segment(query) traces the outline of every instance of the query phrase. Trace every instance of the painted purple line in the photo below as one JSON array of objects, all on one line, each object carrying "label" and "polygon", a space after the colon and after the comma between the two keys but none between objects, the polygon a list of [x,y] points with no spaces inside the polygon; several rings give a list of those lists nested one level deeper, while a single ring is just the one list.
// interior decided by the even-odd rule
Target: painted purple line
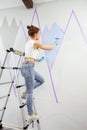
[{"label": "painted purple line", "polygon": [[[57,96],[56,92],[53,81],[51,72],[50,68],[48,64],[48,61],[47,64],[49,72],[52,85],[54,95],[56,102],[57,104],[58,102]],[[38,22],[38,24],[41,32],[41,30],[40,23],[38,14],[36,8],[35,10],[36,14]],[[43,41],[42,31],[41,33],[42,41]],[[47,56],[46,56],[46,60],[47,60]],[[46,52],[45,54],[46,55]]]},{"label": "painted purple line", "polygon": [[39,18],[36,8],[35,7],[36,18],[37,16],[38,25],[40,29],[42,40],[43,38],[41,28]]},{"label": "painted purple line", "polygon": [[63,40],[68,27],[73,14],[73,11],[72,11],[67,22],[64,32],[64,35],[62,39],[61,40],[61,44],[60,42],[59,48],[53,61],[51,67],[51,71],[52,69],[54,64],[57,56],[60,48],[62,44],[62,42]]},{"label": "painted purple line", "polygon": [[22,21],[20,21],[20,24],[24,33],[26,39],[28,42],[28,37],[25,32]]},{"label": "painted purple line", "polygon": [[56,103],[58,103],[58,99],[55,88],[53,81],[53,80],[50,68],[48,67],[49,72],[52,85],[53,91],[55,97]]},{"label": "painted purple line", "polygon": [[66,33],[68,27],[72,17],[73,13],[73,10],[70,15],[67,23],[65,28],[64,33]]},{"label": "painted purple line", "polygon": [[35,8],[33,15],[31,22],[31,26],[32,24],[35,16],[36,10]]},{"label": "painted purple line", "polygon": [[79,26],[81,32],[86,43],[87,43],[87,39],[84,33],[79,21],[77,17],[75,12],[74,11],[73,9],[73,14]]}]

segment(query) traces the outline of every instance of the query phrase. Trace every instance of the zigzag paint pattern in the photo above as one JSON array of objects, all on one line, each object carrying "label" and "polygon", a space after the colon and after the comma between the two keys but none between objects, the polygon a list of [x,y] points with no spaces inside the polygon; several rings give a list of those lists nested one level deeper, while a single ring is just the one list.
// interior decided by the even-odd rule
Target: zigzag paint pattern
[{"label": "zigzag paint pattern", "polygon": [[[85,42],[87,45],[87,39],[83,30],[78,19],[76,14],[74,10],[72,10],[72,11],[67,22],[64,32],[64,36],[67,30],[71,20],[74,15],[74,17],[75,19],[81,32]],[[63,37],[60,44],[57,54],[54,59],[52,66],[52,68],[55,61],[55,59],[58,54],[60,48],[63,41],[64,37]]]},{"label": "zigzag paint pattern", "polygon": [[[73,15],[78,25],[83,37],[86,44],[87,44],[87,39],[83,30],[78,19],[76,14],[74,10],[72,10],[72,11],[67,22],[65,29],[63,33],[64,33],[63,37],[61,39],[58,49],[53,61],[52,62],[51,66],[49,68],[49,64],[48,61],[49,55],[47,59],[47,56],[46,56],[48,68],[50,76],[51,81],[54,94],[56,101],[57,103],[58,101],[56,93],[55,88],[53,81],[52,74],[51,75],[51,70],[55,62],[56,56],[57,56],[60,49],[61,45],[63,41],[64,36],[67,30],[69,25]],[[37,11],[37,9],[35,9],[33,15],[31,22],[31,25],[33,23],[35,16],[36,15],[38,23],[40,30],[42,29],[41,28],[39,18]],[[21,26],[25,36],[27,42],[28,38],[28,37],[25,32],[22,21],[20,21],[19,26],[20,27]],[[44,41],[42,30],[41,33],[42,41]]]}]

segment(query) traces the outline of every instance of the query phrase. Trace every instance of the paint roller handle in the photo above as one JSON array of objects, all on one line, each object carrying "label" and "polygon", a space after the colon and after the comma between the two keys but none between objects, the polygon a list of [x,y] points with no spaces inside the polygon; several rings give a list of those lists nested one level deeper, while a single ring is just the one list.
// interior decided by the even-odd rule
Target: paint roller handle
[{"label": "paint roller handle", "polygon": [[55,42],[54,42],[56,46],[59,44],[59,38],[55,38]]},{"label": "paint roller handle", "polygon": [[40,62],[44,60],[44,56],[43,56],[37,61]]}]

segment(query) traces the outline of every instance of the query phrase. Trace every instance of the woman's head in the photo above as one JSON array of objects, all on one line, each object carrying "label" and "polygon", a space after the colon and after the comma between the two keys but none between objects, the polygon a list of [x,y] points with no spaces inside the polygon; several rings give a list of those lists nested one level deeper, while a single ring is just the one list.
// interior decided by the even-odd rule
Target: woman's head
[{"label": "woman's head", "polygon": [[32,25],[30,26],[28,25],[27,27],[28,31],[28,35],[36,40],[39,40],[40,36],[40,29],[37,27]]}]

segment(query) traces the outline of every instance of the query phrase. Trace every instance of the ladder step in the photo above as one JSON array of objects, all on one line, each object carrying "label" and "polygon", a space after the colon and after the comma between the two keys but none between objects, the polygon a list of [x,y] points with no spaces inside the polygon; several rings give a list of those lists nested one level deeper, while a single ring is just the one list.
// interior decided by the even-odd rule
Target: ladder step
[{"label": "ladder step", "polygon": [[9,82],[4,82],[0,83],[0,85],[8,84],[13,83],[15,82],[13,81],[7,81]]},{"label": "ladder step", "polygon": [[0,99],[7,98],[5,97],[10,96],[10,94],[0,97]]},{"label": "ladder step", "polygon": [[12,70],[17,69],[22,69],[18,67],[1,67],[1,69],[14,69]]},{"label": "ladder step", "polygon": [[20,52],[22,53],[18,52],[18,50],[17,50],[13,53],[21,56],[24,56],[26,54],[24,53]]},{"label": "ladder step", "polygon": [[20,108],[24,108],[22,107],[26,106],[26,103],[24,103],[20,106],[18,107]]},{"label": "ladder step", "polygon": [[16,88],[19,88],[25,86],[25,84],[21,85],[17,85]]}]

